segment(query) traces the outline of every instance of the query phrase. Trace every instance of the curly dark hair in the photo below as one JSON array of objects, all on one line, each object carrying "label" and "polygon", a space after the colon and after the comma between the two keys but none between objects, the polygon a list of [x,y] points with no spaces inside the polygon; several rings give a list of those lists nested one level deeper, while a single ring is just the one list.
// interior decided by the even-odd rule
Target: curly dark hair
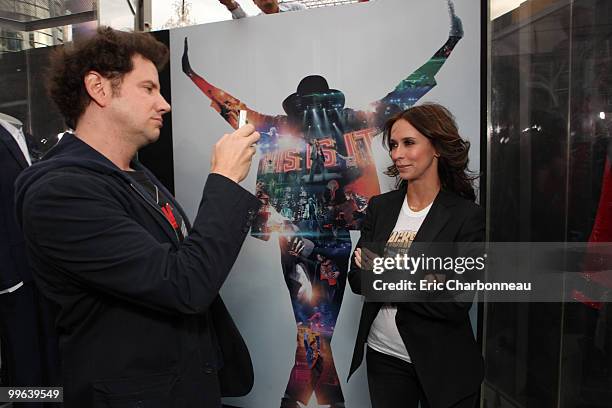
[{"label": "curly dark hair", "polygon": [[[385,124],[383,128],[383,143],[388,150],[390,145],[391,130],[396,121],[402,119],[408,121],[411,125],[430,141],[440,156],[438,160],[438,172],[442,189],[453,192],[464,198],[475,201],[476,197],[474,189],[473,182],[478,176],[470,173],[468,169],[468,154],[470,146],[470,142],[461,138],[454,118],[450,111],[441,105],[434,103],[428,103],[411,107],[391,117]],[[400,173],[394,164],[387,168],[385,174],[392,177],[397,177]],[[407,186],[407,181],[398,179],[397,188],[403,188]]]},{"label": "curly dark hair", "polygon": [[123,76],[133,69],[132,57],[137,54],[151,61],[160,71],[167,64],[169,52],[168,48],[148,33],[130,33],[115,30],[109,27],[99,27],[95,36],[76,44],[60,47],[52,53],[47,76],[47,89],[51,97],[58,107],[68,127],[75,129],[79,119],[89,104],[91,99],[84,85],[84,78],[88,72],[95,71],[112,81],[113,92],[119,89]]}]

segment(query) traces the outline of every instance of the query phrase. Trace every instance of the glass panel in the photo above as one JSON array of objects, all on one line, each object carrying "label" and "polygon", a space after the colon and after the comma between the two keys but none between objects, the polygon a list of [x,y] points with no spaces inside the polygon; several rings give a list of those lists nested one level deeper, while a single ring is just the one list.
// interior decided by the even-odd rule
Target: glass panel
[{"label": "glass panel", "polygon": [[[570,25],[571,36],[568,46],[570,50],[570,58],[564,62],[564,70],[570,78],[569,136],[568,231],[568,241],[597,242],[612,242],[612,176],[610,169],[612,146],[610,142],[610,132],[612,121],[612,103],[610,89],[612,77],[611,65],[612,49],[611,39],[612,5],[609,1],[593,0],[573,0]],[[586,258],[584,268],[585,286],[575,290],[573,296],[583,301],[579,303],[566,304],[564,312],[564,327],[562,341],[560,394],[562,407],[576,407],[601,408],[610,406],[612,399],[612,308],[610,292],[612,288],[612,275],[590,272],[590,260]]]},{"label": "glass panel", "polygon": [[29,73],[28,80],[30,85],[28,88],[29,95],[30,125],[33,147],[42,154],[52,147],[57,141],[57,135],[65,129],[63,120],[59,112],[47,94],[45,85],[46,77],[46,66],[47,68],[50,53],[53,52],[54,47],[47,47],[28,50],[28,63]]},{"label": "glass panel", "polygon": [[49,55],[53,51],[53,47],[45,47],[16,52],[0,53],[0,90],[0,113],[10,115],[23,123],[23,128],[34,160],[44,153],[57,142],[57,134],[64,130],[63,119],[46,93],[45,78]]},{"label": "glass panel", "polygon": [[99,21],[100,25],[109,26],[115,29],[129,31],[134,30],[135,22],[134,15],[126,0],[105,0],[99,2]]},{"label": "glass panel", "polygon": [[[0,113],[9,115],[21,121],[22,123],[27,124],[28,116],[27,93],[27,64],[25,52],[6,52],[0,54],[0,90]],[[17,46],[22,42],[20,38],[16,40],[14,38],[20,36],[20,33],[12,33],[4,30],[0,30],[0,47],[7,50],[16,51],[21,48]]]},{"label": "glass panel", "polygon": [[[559,71],[560,61],[568,59],[567,34],[560,23],[568,19],[571,11],[566,1],[549,1],[547,7],[540,7],[543,2],[527,1],[514,10],[499,17],[491,23],[491,125],[489,166],[490,170],[489,198],[490,216],[490,241],[565,241],[567,177],[567,115],[569,76]],[[558,398],[559,361],[562,305],[557,303],[530,303],[526,304],[490,304],[486,306],[485,341],[485,357],[487,364],[484,392],[486,406],[556,407]]]},{"label": "glass panel", "polygon": [[[490,64],[491,84],[488,208],[491,241],[612,242],[612,176],[609,165],[611,152],[610,133],[612,98],[610,94],[610,79],[612,3],[604,0],[529,0],[516,3],[515,8],[490,22],[491,54]],[[595,408],[610,406],[612,399],[612,316],[610,309],[612,278],[588,273],[589,258],[584,261],[584,286],[572,292],[573,301],[561,304],[490,304],[485,306],[484,350],[487,367],[484,389],[484,406]]]}]

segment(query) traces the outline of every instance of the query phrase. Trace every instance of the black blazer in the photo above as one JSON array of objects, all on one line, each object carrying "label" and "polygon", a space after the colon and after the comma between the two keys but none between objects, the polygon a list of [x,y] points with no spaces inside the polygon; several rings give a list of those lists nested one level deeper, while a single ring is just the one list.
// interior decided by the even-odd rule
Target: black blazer
[{"label": "black blazer", "polygon": [[26,283],[32,281],[30,269],[25,253],[25,243],[21,230],[16,221],[14,205],[14,183],[20,173],[27,168],[28,164],[20,148],[14,138],[4,127],[0,125],[0,255],[0,290],[12,287],[22,281]]},{"label": "black blazer", "polygon": [[[472,303],[460,302],[399,302],[396,318],[397,327],[411,358],[428,400],[432,408],[444,408],[477,391],[484,376],[484,365],[481,353],[474,338],[468,314]],[[485,237],[485,220],[484,211],[474,203],[449,192],[440,191],[413,242],[435,242],[446,243],[453,242],[483,242]],[[394,228],[406,195],[405,188],[373,197],[369,203],[366,216],[362,224],[361,235],[357,247],[364,243],[386,242]],[[383,303],[364,302],[349,377],[359,366],[363,358],[364,348],[371,326]],[[348,277],[352,290],[361,295],[361,270],[356,266],[353,257]]]}]

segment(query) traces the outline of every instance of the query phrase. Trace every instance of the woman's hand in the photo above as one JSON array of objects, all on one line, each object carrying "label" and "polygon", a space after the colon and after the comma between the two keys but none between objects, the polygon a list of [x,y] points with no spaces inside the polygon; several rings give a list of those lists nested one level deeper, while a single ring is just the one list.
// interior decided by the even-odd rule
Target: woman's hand
[{"label": "woman's hand", "polygon": [[357,267],[361,268],[361,248],[356,248],[354,252],[354,257],[355,263],[357,266]]},{"label": "woman's hand", "polygon": [[372,268],[373,263],[374,259],[378,257],[378,255],[372,251],[366,248],[356,248],[354,252],[354,259],[356,264],[360,269],[364,269],[364,267],[368,268]]}]

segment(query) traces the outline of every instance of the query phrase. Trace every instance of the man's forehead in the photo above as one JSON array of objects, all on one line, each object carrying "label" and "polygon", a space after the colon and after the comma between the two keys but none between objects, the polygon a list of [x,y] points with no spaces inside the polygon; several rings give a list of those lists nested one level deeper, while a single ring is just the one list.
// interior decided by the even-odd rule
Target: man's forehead
[{"label": "man's forehead", "polygon": [[149,80],[158,83],[159,81],[159,77],[157,69],[153,62],[150,60],[145,58],[139,54],[135,54],[132,58],[133,65],[133,69],[128,75],[132,74],[135,79],[139,81],[144,81]]}]

